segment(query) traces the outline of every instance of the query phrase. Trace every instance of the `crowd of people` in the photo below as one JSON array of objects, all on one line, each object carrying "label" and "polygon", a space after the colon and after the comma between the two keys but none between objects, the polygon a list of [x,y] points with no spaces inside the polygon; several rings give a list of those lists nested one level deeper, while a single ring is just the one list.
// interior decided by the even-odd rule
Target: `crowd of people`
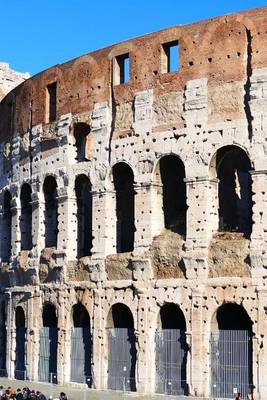
[{"label": "crowd of people", "polygon": [[6,400],[10,399],[21,400],[68,400],[66,394],[63,392],[60,393],[59,397],[53,397],[52,395],[48,396],[48,397],[38,390],[31,390],[30,388],[26,387],[22,389],[19,388],[15,390],[14,391],[11,387],[7,387],[6,389],[2,386],[0,386],[0,400]]}]

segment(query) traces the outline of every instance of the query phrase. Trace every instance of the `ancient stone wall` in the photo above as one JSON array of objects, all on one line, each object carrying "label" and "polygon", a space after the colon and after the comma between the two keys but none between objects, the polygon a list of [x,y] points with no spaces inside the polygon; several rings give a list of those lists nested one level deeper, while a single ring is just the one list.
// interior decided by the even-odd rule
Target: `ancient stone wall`
[{"label": "ancient stone wall", "polygon": [[8,93],[17,86],[21,83],[23,82],[31,76],[27,73],[20,73],[10,68],[9,64],[1,62],[0,63],[0,101]]}]

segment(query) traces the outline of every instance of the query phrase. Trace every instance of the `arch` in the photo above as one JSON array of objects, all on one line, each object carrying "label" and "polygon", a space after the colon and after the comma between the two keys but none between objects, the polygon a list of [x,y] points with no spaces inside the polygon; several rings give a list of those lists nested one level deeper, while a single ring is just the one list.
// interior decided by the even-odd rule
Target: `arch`
[{"label": "arch", "polygon": [[32,248],[32,214],[31,195],[32,191],[30,185],[26,183],[24,183],[21,188],[20,197],[21,210],[20,221],[20,232],[21,246],[21,250],[31,250]]},{"label": "arch", "polygon": [[154,181],[161,185],[162,185],[161,201],[156,202],[161,205],[161,209],[157,212],[163,212],[164,224],[165,228],[184,236],[186,233],[186,213],[187,209],[186,198],[185,169],[184,165],[179,156],[172,154],[161,157],[156,166],[154,173]]},{"label": "arch", "polygon": [[90,328],[90,318],[88,313],[85,307],[79,302],[72,307],[72,320],[73,324],[71,334],[71,382],[78,382],[82,383],[87,382],[88,386],[91,386],[92,380],[91,362],[92,352],[92,348]]},{"label": "arch", "polygon": [[0,304],[0,376],[7,376],[6,361],[7,340],[7,336],[6,325],[7,321],[6,320],[6,305],[5,301],[1,301]]},{"label": "arch", "polygon": [[[165,303],[160,309],[158,319],[158,329],[156,332],[155,341],[156,365],[156,392],[175,395],[188,395],[187,374],[187,364],[188,346],[186,340],[186,321],[183,312],[177,304],[173,303]],[[167,381],[169,385],[165,385]]]},{"label": "arch", "polygon": [[134,179],[134,175],[130,166],[122,161],[113,166],[112,171],[114,187],[116,194],[116,237],[117,251],[118,253],[129,252],[134,249],[135,216],[135,202]]},{"label": "arch", "polygon": [[108,349],[108,388],[116,390],[125,390],[135,391],[136,389],[135,377],[136,361],[136,353],[137,353],[135,344],[134,321],[132,313],[127,305],[120,303],[116,303],[111,308],[108,314],[107,321]]},{"label": "arch", "polygon": [[56,179],[50,175],[45,178],[43,185],[43,189],[45,204],[44,220],[45,224],[45,248],[53,247],[57,247],[58,225],[58,212],[57,189],[57,184]]},{"label": "arch", "polygon": [[4,194],[3,195],[3,207],[2,228],[2,236],[1,251],[1,255],[2,261],[8,263],[10,259],[11,255],[11,241],[12,221],[12,217],[11,206],[12,196],[10,192],[11,191],[5,190]]},{"label": "arch", "polygon": [[83,122],[78,122],[74,124],[73,129],[73,134],[75,139],[76,153],[76,160],[79,162],[86,161],[92,158],[93,152],[93,136],[92,136],[90,127],[87,123]]},{"label": "arch", "polygon": [[211,368],[212,390],[211,396],[225,398],[231,397],[233,390],[233,381],[239,392],[246,393],[253,388],[252,361],[253,357],[252,338],[252,322],[243,306],[235,303],[223,303],[217,310],[212,319],[210,363]]},{"label": "arch", "polygon": [[86,256],[91,256],[92,246],[93,248],[92,223],[92,187],[89,178],[83,174],[76,177],[75,184],[75,189],[77,205],[77,257],[80,258]]},{"label": "arch", "polygon": [[252,228],[252,185],[250,171],[252,168],[250,160],[246,152],[241,147],[234,145],[229,145],[219,148],[212,158],[210,165],[210,176],[218,178],[218,198],[219,220],[219,231],[242,232],[246,237],[250,236]]},{"label": "arch", "polygon": [[42,321],[43,325],[40,329],[39,359],[39,377],[40,381],[57,383],[57,357],[58,335],[58,321],[57,316],[56,309],[54,305],[50,303],[45,303],[43,307],[42,314]]},{"label": "arch", "polygon": [[15,373],[15,378],[18,379],[22,380],[26,379],[26,326],[24,309],[20,306],[17,306],[15,312],[16,337],[16,346]]}]

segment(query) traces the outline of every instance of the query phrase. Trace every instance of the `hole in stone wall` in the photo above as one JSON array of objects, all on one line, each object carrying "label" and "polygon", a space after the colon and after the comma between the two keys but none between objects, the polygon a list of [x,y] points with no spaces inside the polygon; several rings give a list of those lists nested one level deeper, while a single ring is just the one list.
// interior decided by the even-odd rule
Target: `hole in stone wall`
[{"label": "hole in stone wall", "polygon": [[179,306],[173,303],[168,303],[163,305],[160,309],[160,318],[159,325],[161,329],[180,329],[186,331],[186,323],[184,315],[182,311]]},{"label": "hole in stone wall", "polygon": [[90,157],[90,153],[93,151],[92,146],[93,146],[93,142],[89,136],[90,136],[90,127],[88,124],[84,123],[78,123],[74,125],[74,133],[76,149],[77,152],[76,159],[78,162],[87,161]]},{"label": "hole in stone wall", "polygon": [[32,217],[31,194],[31,186],[26,183],[22,185],[21,190],[20,196],[21,210],[20,220],[21,250],[31,250],[32,248]]},{"label": "hole in stone wall", "polygon": [[26,358],[25,355],[26,331],[25,318],[25,314],[23,309],[20,305],[16,309],[15,315],[16,333],[16,349],[15,372],[15,378],[18,379],[24,379],[24,372],[26,368],[25,365]]},{"label": "hole in stone wall", "polygon": [[45,226],[45,247],[57,247],[58,225],[58,213],[57,190],[57,184],[55,178],[51,176],[47,176],[44,181],[43,187],[45,204],[44,218]]}]

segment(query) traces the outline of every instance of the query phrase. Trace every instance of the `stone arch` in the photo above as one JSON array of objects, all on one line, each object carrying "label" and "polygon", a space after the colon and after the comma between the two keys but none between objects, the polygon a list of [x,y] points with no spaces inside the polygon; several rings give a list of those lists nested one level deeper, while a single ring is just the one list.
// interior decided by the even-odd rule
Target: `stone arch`
[{"label": "stone arch", "polygon": [[219,223],[219,230],[222,231],[240,232],[249,238],[252,228],[252,185],[250,173],[252,167],[250,159],[245,150],[238,146],[234,145],[227,145],[218,149],[211,159],[210,166],[210,177],[218,179],[218,201]]},{"label": "stone arch", "polygon": [[45,205],[44,215],[45,231],[45,248],[53,247],[57,248],[58,224],[58,212],[57,189],[57,181],[51,174],[45,177],[43,185],[43,189]]},{"label": "stone arch", "polygon": [[16,350],[15,355],[16,353],[15,366],[15,379],[26,380],[26,323],[25,314],[24,310],[22,306],[17,306],[15,310],[16,342]]},{"label": "stone arch", "polygon": [[112,167],[112,176],[116,197],[116,244],[118,253],[122,253],[132,251],[134,248],[135,217],[135,202],[134,179],[133,171],[129,165],[123,162],[119,162]]},{"label": "stone arch", "polygon": [[92,246],[93,248],[92,223],[92,187],[91,183],[89,179],[86,175],[82,174],[76,177],[75,182],[75,189],[77,205],[77,257],[91,256]]},{"label": "stone arch", "polygon": [[159,210],[157,211],[163,213],[164,223],[164,227],[182,235],[185,236],[186,232],[186,213],[187,209],[186,198],[185,169],[184,163],[182,161],[176,154],[169,154],[161,157],[156,164],[154,171],[153,181],[162,187],[162,190],[158,192],[159,198],[157,202]]},{"label": "stone arch", "polygon": [[134,330],[134,320],[133,315],[129,307],[122,303],[114,303],[111,307],[108,314],[106,324],[108,340],[108,389],[121,390],[125,389],[132,391],[136,390],[135,376],[136,362],[136,346],[135,344],[136,340]]},{"label": "stone arch", "polygon": [[20,204],[21,208],[20,221],[20,234],[21,246],[21,250],[32,250],[32,215],[31,194],[32,192],[31,187],[28,183],[24,183],[21,188],[20,195]]},{"label": "stone arch", "polygon": [[76,154],[76,160],[79,162],[87,161],[93,158],[93,143],[94,145],[93,136],[90,126],[85,122],[75,122],[73,125],[73,135],[75,140]]},{"label": "stone arch", "polygon": [[78,382],[82,383],[86,382],[88,386],[91,386],[92,381],[91,360],[92,356],[91,327],[90,318],[89,314],[84,305],[79,302],[72,306],[72,311],[71,309],[72,317],[71,344],[71,382]]},{"label": "stone arch", "polygon": [[11,244],[12,222],[12,217],[11,206],[12,196],[10,191],[9,190],[5,190],[3,194],[3,214],[2,218],[1,237],[2,238],[1,243],[1,254],[2,262],[8,263],[10,259],[11,255]]}]

